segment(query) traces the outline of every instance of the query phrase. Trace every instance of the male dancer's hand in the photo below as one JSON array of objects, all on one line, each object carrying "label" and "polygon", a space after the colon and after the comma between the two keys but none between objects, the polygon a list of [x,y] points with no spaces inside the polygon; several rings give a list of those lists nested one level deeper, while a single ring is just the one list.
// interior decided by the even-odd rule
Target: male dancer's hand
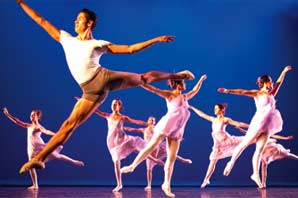
[{"label": "male dancer's hand", "polygon": [[157,40],[160,42],[173,42],[175,38],[175,36],[163,35],[165,36],[161,36],[157,37]]}]

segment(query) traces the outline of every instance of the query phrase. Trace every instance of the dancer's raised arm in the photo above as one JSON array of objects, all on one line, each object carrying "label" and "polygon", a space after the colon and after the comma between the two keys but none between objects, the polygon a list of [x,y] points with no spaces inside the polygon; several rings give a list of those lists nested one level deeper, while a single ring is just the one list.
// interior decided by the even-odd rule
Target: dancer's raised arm
[{"label": "dancer's raised arm", "polygon": [[275,135],[270,136],[275,139],[282,140],[291,140],[295,137],[291,136],[285,136]]},{"label": "dancer's raised arm", "polygon": [[210,116],[206,114],[200,110],[192,106],[189,106],[189,108],[193,110],[197,115],[211,122],[216,118],[212,116]]},{"label": "dancer's raised arm", "polygon": [[168,99],[166,98],[169,98],[172,94],[173,93],[169,90],[162,90],[157,88],[153,86],[148,84],[145,84],[141,86],[144,88],[144,89],[153,93],[160,96],[160,97]]},{"label": "dancer's raised arm", "polygon": [[163,35],[165,36],[161,36],[150,39],[146,41],[137,43],[130,45],[125,45],[111,44],[107,45],[108,52],[114,54],[130,54],[138,52],[143,50],[153,45],[153,44],[160,43],[169,42],[173,42],[175,37],[173,36]]},{"label": "dancer's raised arm", "polygon": [[227,124],[228,124],[238,127],[242,127],[247,128],[250,126],[247,124],[242,122],[234,121],[234,120],[230,118],[226,118],[227,120]]},{"label": "dancer's raised arm", "polygon": [[51,131],[44,128],[43,126],[39,125],[38,129],[43,133],[51,136],[55,135],[55,133]]},{"label": "dancer's raised arm", "polygon": [[200,89],[203,82],[203,81],[207,79],[207,77],[204,73],[204,75],[202,75],[200,79],[197,83],[193,88],[192,90],[185,94],[184,94],[188,100],[195,96],[198,92]]},{"label": "dancer's raised arm", "polygon": [[223,93],[233,94],[237,95],[241,95],[251,97],[256,97],[259,92],[258,90],[252,90],[236,89],[230,89],[222,88],[218,88],[218,92]]},{"label": "dancer's raised arm", "polygon": [[286,66],[280,75],[273,88],[271,92],[270,93],[275,96],[277,93],[281,85],[282,84],[285,77],[286,73],[292,69],[292,67],[290,66]]},{"label": "dancer's raised arm", "polygon": [[3,108],[3,112],[5,116],[6,116],[13,122],[17,124],[22,127],[27,128],[32,125],[28,123],[26,123],[24,122],[15,117],[10,114],[9,113],[7,108],[5,108],[7,107]]},{"label": "dancer's raised arm", "polygon": [[135,132],[144,133],[144,128],[137,128],[127,127],[123,127],[124,130],[130,132]]},{"label": "dancer's raised arm", "polygon": [[59,42],[60,38],[60,30],[58,29],[54,26],[48,21],[44,18],[37,12],[33,9],[26,3],[22,0],[16,0],[16,1],[28,16],[33,20],[49,34],[52,38],[58,42]]},{"label": "dancer's raised arm", "polygon": [[148,126],[148,123],[140,120],[133,119],[127,116],[124,116],[123,118],[125,122],[127,122],[139,125]]},{"label": "dancer's raised arm", "polygon": [[97,109],[95,111],[96,114],[104,118],[106,118],[110,116],[110,114],[108,113],[103,112]]},{"label": "dancer's raised arm", "polygon": [[[272,135],[271,137],[278,140],[289,140],[293,139],[293,136],[284,136],[276,135]],[[241,132],[241,133],[246,134],[247,132],[247,131],[237,126],[235,128]]]}]

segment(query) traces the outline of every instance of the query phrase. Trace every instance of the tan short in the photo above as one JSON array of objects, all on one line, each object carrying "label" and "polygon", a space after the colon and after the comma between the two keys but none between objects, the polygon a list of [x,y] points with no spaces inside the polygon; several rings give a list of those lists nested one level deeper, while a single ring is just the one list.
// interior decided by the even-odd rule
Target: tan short
[{"label": "tan short", "polygon": [[[126,72],[114,71],[101,67],[99,67],[96,73],[93,78],[86,82],[82,84],[80,84],[80,86],[83,92],[82,98],[92,101],[100,103],[104,101],[110,91],[130,87],[128,84],[130,84],[129,81],[135,78],[130,77],[132,76],[130,75],[137,75],[132,73]],[[133,85],[134,83],[135,85],[135,80],[134,81]],[[140,77],[137,79],[141,79]]]}]

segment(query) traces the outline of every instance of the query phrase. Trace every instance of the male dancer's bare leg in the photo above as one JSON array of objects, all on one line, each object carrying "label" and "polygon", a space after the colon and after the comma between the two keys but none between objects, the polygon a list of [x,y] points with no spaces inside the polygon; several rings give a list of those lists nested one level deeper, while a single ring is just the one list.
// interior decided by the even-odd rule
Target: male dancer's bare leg
[{"label": "male dancer's bare leg", "polygon": [[189,71],[186,70],[178,73],[171,73],[155,71],[150,71],[143,74],[134,73],[130,72],[126,72],[116,71],[112,72],[111,76],[110,77],[111,84],[110,85],[110,89],[116,91],[114,90],[126,89],[132,87],[138,86],[151,83],[156,82],[172,79],[190,80],[194,79],[194,75]]},{"label": "male dancer's bare leg", "polygon": [[[76,104],[71,114],[68,119],[64,122],[58,131],[51,139],[43,150],[42,150],[33,158],[28,162],[23,165],[19,172],[23,173],[31,168],[36,168],[41,169],[45,168],[44,161],[48,155],[56,149],[60,145],[64,144],[69,138],[72,134],[75,129],[79,126],[86,120],[87,120],[94,111],[103,101],[95,102],[86,100],[82,98]],[[119,79],[123,81],[121,87],[116,87],[115,90],[119,89],[123,89],[148,83],[160,81],[170,79],[194,79],[194,75],[188,71],[183,71],[176,74],[167,73],[165,72],[152,71],[144,74],[138,74],[126,72],[117,72]]]}]

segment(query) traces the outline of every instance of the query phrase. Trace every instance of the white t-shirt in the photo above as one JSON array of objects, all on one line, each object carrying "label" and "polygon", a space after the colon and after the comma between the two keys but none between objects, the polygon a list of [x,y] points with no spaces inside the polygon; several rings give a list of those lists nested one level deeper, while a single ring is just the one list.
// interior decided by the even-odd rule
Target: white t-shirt
[{"label": "white t-shirt", "polygon": [[79,85],[86,82],[92,78],[95,74],[97,69],[102,66],[99,64],[100,56],[108,51],[106,47],[110,42],[102,40],[94,40],[96,39],[82,41],[62,30],[60,32],[60,43],[62,44],[65,54],[68,66],[72,75]]}]

